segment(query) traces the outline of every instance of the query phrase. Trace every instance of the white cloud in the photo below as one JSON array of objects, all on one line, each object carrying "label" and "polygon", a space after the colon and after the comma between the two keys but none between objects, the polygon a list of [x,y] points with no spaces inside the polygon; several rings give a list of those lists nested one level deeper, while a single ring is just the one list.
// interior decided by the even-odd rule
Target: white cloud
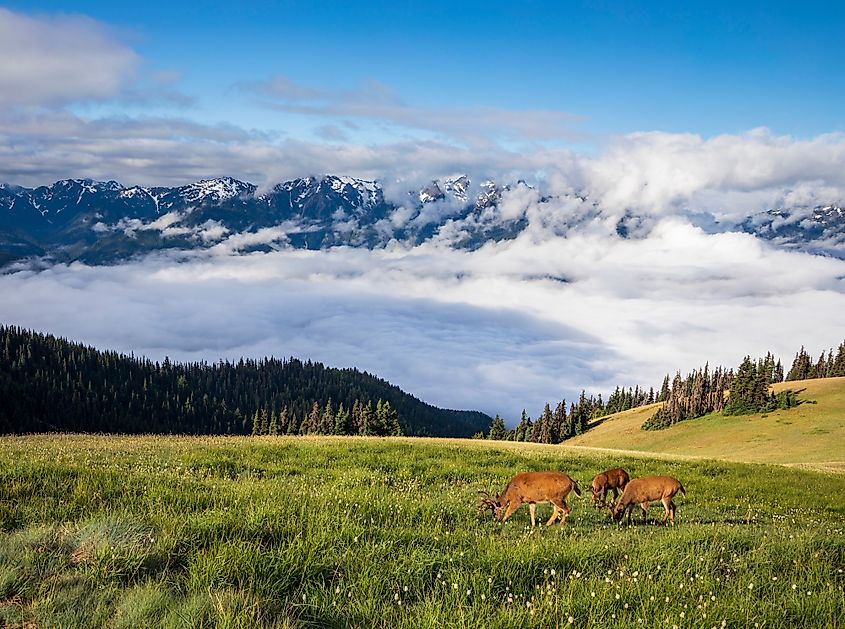
[{"label": "white cloud", "polygon": [[672,213],[683,209],[706,210],[719,217],[735,218],[786,202],[814,202],[821,197],[845,199],[845,133],[831,133],[807,139],[777,136],[765,129],[756,129],[740,135],[722,135],[707,139],[694,134],[635,133],[615,139],[599,157],[581,159],[574,178],[572,169],[557,169],[557,176],[566,186],[574,181],[604,208],[618,211],[633,208],[659,214]]},{"label": "white cloud", "polygon": [[[209,255],[189,255],[176,264],[168,254],[114,267],[56,266],[39,273],[21,272],[1,277],[0,320],[67,336],[105,348],[190,360],[290,354],[370,371],[437,405],[499,412],[513,420],[524,406],[534,416],[546,401],[575,397],[581,388],[606,393],[617,385],[658,385],[666,371],[693,369],[705,362],[735,366],[746,352],[756,356],[772,350],[787,362],[801,343],[815,352],[841,342],[841,313],[845,308],[845,261],[776,250],[745,234],[709,235],[677,218],[660,220],[647,239],[625,240],[594,224],[562,236],[526,234],[515,241],[489,244],[476,251],[460,251],[430,244],[373,251],[343,247],[325,251],[278,251],[230,257],[235,238]],[[279,234],[267,232],[255,242],[273,242]]]},{"label": "white cloud", "polygon": [[266,106],[284,112],[333,119],[362,119],[384,124],[395,125],[405,131],[409,129],[429,132],[474,146],[490,146],[501,140],[535,141],[547,141],[582,139],[585,135],[574,129],[582,117],[556,110],[514,110],[488,106],[429,108],[415,106],[406,102],[388,86],[373,80],[353,90],[328,89],[296,83],[283,76],[276,76],[264,81],[241,83],[237,86],[247,93],[255,95]]},{"label": "white cloud", "polygon": [[134,79],[140,59],[132,50],[121,43],[101,24],[81,16],[64,15],[50,18],[28,16],[0,7],[0,106],[51,106],[87,100],[104,100],[115,96]]}]

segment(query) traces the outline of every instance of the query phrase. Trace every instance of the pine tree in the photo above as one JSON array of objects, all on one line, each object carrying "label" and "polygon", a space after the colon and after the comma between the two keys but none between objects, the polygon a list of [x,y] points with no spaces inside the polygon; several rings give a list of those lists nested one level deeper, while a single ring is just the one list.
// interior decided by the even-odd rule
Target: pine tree
[{"label": "pine tree", "polygon": [[366,435],[373,435],[372,428],[373,430],[374,415],[371,401],[367,401],[367,404],[361,406],[361,434]]},{"label": "pine tree", "polygon": [[351,434],[350,416],[349,412],[344,409],[344,405],[341,403],[338,408],[337,412],[334,419],[333,434],[338,435],[344,435]]},{"label": "pine tree", "polygon": [[307,417],[306,426],[306,434],[317,434],[320,428],[321,414],[320,404],[315,400],[312,404],[311,410]]},{"label": "pine tree", "polygon": [[845,376],[845,340],[839,345],[836,357],[833,362],[833,366],[830,372],[832,377],[840,377]]},{"label": "pine tree", "polygon": [[823,350],[818,360],[811,370],[811,378],[825,378],[827,374],[828,368],[826,361],[825,354]]},{"label": "pine tree", "polygon": [[279,426],[275,409],[270,413],[270,417],[268,429],[268,434],[274,436],[279,434]]},{"label": "pine tree", "polygon": [[523,408],[520,421],[516,429],[515,434],[514,440],[520,442],[526,441],[526,434],[529,430],[530,424],[530,420],[527,415],[525,410]]},{"label": "pine tree", "polygon": [[541,418],[537,421],[540,423],[539,436],[539,442],[546,444],[557,443],[557,435],[555,434],[554,423],[554,418],[549,403],[546,403]]},{"label": "pine tree", "polygon": [[402,430],[397,411],[391,407],[389,401],[385,400],[382,405],[383,421],[383,428],[385,436],[402,436]]},{"label": "pine tree", "polygon": [[286,430],[286,434],[291,435],[295,435],[300,433],[300,425],[297,416],[294,412],[289,415],[289,419]]},{"label": "pine tree", "polygon": [[566,400],[561,400],[556,406],[553,416],[554,434],[557,438],[556,443],[559,443],[569,437],[567,433]]},{"label": "pine tree", "polygon": [[786,377],[786,381],[802,380],[810,378],[810,374],[812,369],[812,361],[809,355],[802,346],[800,350],[796,355],[792,365]]},{"label": "pine tree", "polygon": [[488,440],[504,440],[506,431],[504,422],[498,414],[496,415],[491,423],[488,435]]},{"label": "pine tree", "polygon": [[329,398],[323,411],[319,427],[319,434],[333,434],[335,413],[334,412],[331,398]]},{"label": "pine tree", "polygon": [[664,379],[659,393],[656,402],[664,402],[668,400],[670,392],[670,381],[668,373]]},{"label": "pine tree", "polygon": [[285,405],[282,410],[280,414],[279,419],[278,434],[284,434],[287,432],[290,419],[287,405]]}]

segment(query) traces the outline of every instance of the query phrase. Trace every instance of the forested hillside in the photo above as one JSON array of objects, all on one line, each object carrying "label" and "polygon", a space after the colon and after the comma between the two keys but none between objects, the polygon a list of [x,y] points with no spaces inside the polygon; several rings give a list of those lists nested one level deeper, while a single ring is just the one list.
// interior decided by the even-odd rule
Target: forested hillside
[{"label": "forested hillside", "polygon": [[12,326],[0,326],[0,433],[63,431],[143,433],[230,434],[396,434],[396,418],[403,434],[443,436],[468,436],[490,424],[490,418],[481,412],[442,410],[423,402],[386,381],[358,370],[329,368],[320,363],[290,359],[241,360],[237,362],[191,363],[158,362],[94,348]]}]

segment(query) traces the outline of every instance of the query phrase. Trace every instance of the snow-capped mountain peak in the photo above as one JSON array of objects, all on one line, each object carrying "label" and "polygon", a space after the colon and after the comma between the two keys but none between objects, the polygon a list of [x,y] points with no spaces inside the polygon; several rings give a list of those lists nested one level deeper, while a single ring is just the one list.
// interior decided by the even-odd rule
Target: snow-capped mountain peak
[{"label": "snow-capped mountain peak", "polygon": [[180,188],[180,196],[188,203],[218,202],[235,197],[246,196],[254,194],[256,187],[252,184],[228,177],[202,180]]}]

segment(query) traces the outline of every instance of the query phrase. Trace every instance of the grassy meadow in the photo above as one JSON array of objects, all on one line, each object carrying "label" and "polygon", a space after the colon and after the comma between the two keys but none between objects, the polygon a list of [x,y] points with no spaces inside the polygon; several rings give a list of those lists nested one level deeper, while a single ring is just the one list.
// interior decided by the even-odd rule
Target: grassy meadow
[{"label": "grassy meadow", "polygon": [[[845,476],[783,467],[619,456],[564,447],[432,439],[31,436],[0,438],[0,624],[9,627],[586,627],[776,627],[845,626]],[[574,508],[567,526],[530,529],[527,506],[502,526],[474,513],[479,489],[502,488],[517,470],[564,470],[580,482],[585,497],[571,499]],[[657,526],[663,507],[652,507],[649,525],[619,526],[589,507],[588,486],[593,474],[620,463],[634,476],[664,472],[682,479],[688,497],[679,497],[676,527]],[[542,504],[537,514],[547,519],[551,507]]]},{"label": "grassy meadow", "polygon": [[770,463],[845,472],[845,377],[777,383],[772,387],[776,392],[788,389],[798,391],[801,404],[795,408],[762,414],[741,416],[726,416],[716,413],[696,419],[684,421],[669,428],[657,431],[643,431],[640,426],[660,408],[656,405],[637,408],[597,420],[587,432],[570,440],[567,444],[598,448],[678,455],[690,457],[713,458],[745,462]]}]

